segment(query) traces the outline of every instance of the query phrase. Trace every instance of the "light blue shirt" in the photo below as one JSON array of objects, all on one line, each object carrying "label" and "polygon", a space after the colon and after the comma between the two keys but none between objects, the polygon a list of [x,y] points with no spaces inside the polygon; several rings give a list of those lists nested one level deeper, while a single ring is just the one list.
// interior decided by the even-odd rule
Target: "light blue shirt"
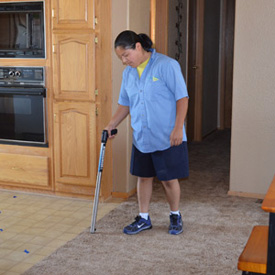
[{"label": "light blue shirt", "polygon": [[[175,124],[176,114],[176,101],[180,99],[188,96],[186,85],[183,77],[179,63],[175,60],[169,57],[152,50],[151,57],[140,78],[136,69],[129,66],[124,69],[118,104],[125,106],[129,106],[131,118],[131,124],[133,131],[133,143],[140,152],[147,153],[170,148],[170,136]],[[185,127],[183,127],[183,141],[187,141]]]}]

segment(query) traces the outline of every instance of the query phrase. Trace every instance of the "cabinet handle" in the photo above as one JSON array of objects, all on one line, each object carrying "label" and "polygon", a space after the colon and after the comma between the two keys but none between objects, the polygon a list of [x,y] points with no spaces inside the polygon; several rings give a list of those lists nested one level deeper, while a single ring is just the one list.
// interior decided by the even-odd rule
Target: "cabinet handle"
[{"label": "cabinet handle", "polygon": [[55,16],[55,11],[56,10],[52,9],[52,18],[56,17]]},{"label": "cabinet handle", "polygon": [[52,45],[52,52],[55,53],[56,53],[55,45]]}]

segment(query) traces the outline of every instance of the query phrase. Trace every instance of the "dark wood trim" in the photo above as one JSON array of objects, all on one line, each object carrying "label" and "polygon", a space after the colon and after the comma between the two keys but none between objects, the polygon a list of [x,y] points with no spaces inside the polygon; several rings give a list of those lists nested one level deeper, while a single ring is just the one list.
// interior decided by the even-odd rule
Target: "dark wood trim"
[{"label": "dark wood trim", "polygon": [[221,43],[220,47],[221,51],[220,72],[220,125],[219,129],[231,128],[232,108],[232,102],[233,66],[234,44],[234,32],[235,10],[235,0],[223,0],[221,14],[222,18],[221,27]]},{"label": "dark wood trim", "polygon": [[189,103],[189,108],[187,120],[187,134],[190,141],[202,141],[202,96],[203,74],[203,49],[204,27],[204,0],[195,0],[189,2],[189,32],[188,55],[188,78],[187,82],[189,95],[190,98]]},{"label": "dark wood trim", "polygon": [[168,50],[168,11],[169,11],[168,7],[169,1],[167,0],[160,0],[156,1],[152,0],[155,4],[155,32],[154,31],[155,46],[156,50],[160,53],[166,54],[167,56]]}]

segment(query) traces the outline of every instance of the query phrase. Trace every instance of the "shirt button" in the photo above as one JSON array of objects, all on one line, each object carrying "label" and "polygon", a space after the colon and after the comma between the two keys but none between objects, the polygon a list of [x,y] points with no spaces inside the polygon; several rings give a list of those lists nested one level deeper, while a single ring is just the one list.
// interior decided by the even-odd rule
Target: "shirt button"
[{"label": "shirt button", "polygon": [[139,91],[142,92],[142,90]]}]

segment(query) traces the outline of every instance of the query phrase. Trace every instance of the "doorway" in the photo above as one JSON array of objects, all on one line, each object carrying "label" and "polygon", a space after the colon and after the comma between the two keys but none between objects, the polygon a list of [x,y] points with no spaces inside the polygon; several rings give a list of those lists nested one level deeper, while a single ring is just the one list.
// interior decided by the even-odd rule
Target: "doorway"
[{"label": "doorway", "polygon": [[[164,0],[160,1],[152,0],[155,18],[152,18],[152,22],[160,22],[154,25],[153,34],[162,34],[159,39],[156,35],[155,40],[156,49],[161,52],[175,58],[171,53],[171,45],[179,42],[179,38],[183,43],[183,53],[178,61],[181,64],[187,85],[190,99],[187,120],[187,133],[189,141],[200,141],[212,132],[219,129],[231,128],[232,102],[233,60],[235,5],[235,0],[184,0],[172,1]],[[182,29],[178,28],[179,24],[175,20],[176,16],[169,18],[174,10],[178,11],[175,13],[183,20]]]}]

